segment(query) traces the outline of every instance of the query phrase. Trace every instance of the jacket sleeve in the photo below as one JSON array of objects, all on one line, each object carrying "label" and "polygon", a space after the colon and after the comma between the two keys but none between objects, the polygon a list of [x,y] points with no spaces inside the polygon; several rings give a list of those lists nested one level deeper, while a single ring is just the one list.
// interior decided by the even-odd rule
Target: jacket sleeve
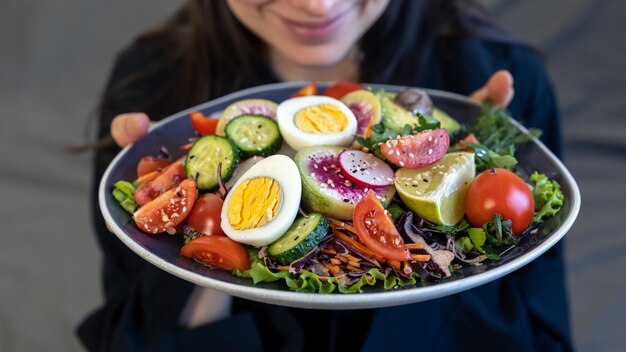
[{"label": "jacket sleeve", "polygon": [[[119,148],[111,144],[96,151],[92,188],[92,215],[97,239],[103,255],[104,304],[81,322],[77,333],[86,348],[92,351],[159,350],[180,350],[186,347],[210,346],[220,350],[257,350],[261,345],[256,325],[251,313],[241,312],[227,319],[189,330],[179,327],[178,322],[180,314],[192,289],[192,284],[171,275],[155,267],[132,252],[114,235],[107,230],[97,202],[97,186],[107,166],[118,152]],[[101,114],[98,123],[98,137],[107,138],[113,117],[124,112],[140,111],[155,89],[171,78],[168,72],[162,72],[135,80],[120,91],[118,85],[154,59],[154,55],[134,45],[122,53],[117,60],[107,86],[105,95],[109,97],[101,107]]]},{"label": "jacket sleeve", "polygon": [[[470,290],[435,300],[398,307],[380,309],[376,314],[364,349],[373,351],[383,349],[393,350],[406,348],[407,337],[417,334],[422,337],[416,344],[420,350],[470,351],[479,350],[536,351],[572,351],[563,257],[563,246],[561,241],[546,253],[524,267],[502,278]],[[511,114],[527,126],[543,129],[543,142],[558,155],[560,151],[559,116],[555,96],[541,60],[533,51],[525,47],[481,42],[477,40],[468,40],[458,44],[457,53],[445,67],[449,79],[436,88],[456,91],[466,96],[484,84],[492,73],[500,69],[507,69],[513,74],[515,82],[515,97],[509,108]]]}]

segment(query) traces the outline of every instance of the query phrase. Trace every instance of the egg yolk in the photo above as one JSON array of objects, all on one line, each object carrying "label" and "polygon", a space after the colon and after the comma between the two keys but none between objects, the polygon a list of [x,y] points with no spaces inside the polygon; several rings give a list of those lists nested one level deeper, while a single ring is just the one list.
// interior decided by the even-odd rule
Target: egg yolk
[{"label": "egg yolk", "polygon": [[312,133],[335,133],[345,130],[348,124],[348,119],[340,109],[339,107],[331,104],[321,104],[319,105],[311,106],[298,111],[294,120],[296,127],[305,132]]},{"label": "egg yolk", "polygon": [[282,193],[279,183],[270,177],[256,177],[242,182],[232,191],[233,193],[228,204],[228,219],[233,229],[240,230],[245,230],[260,227],[272,221],[276,216],[280,206]]}]

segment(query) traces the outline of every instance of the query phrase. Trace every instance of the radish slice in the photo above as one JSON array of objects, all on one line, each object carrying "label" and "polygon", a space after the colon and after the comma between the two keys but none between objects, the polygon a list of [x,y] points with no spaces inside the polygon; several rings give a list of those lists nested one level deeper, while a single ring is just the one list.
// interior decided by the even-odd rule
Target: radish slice
[{"label": "radish slice", "polygon": [[364,187],[380,187],[387,186],[393,183],[394,173],[390,166],[375,155],[358,150],[343,150],[338,157],[339,165],[342,173],[346,178],[358,185]]}]

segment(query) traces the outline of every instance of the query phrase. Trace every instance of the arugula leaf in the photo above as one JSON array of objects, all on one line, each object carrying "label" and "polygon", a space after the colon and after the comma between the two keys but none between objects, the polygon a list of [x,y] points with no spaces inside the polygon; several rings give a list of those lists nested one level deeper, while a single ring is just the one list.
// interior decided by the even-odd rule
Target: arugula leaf
[{"label": "arugula leaf", "polygon": [[512,222],[510,219],[505,219],[503,220],[501,215],[496,213],[493,217],[493,220],[484,224],[482,228],[485,232],[487,236],[487,242],[495,246],[512,245],[518,243],[518,239],[513,233],[511,228]]},{"label": "arugula leaf", "polygon": [[435,225],[434,228],[440,231],[448,233],[456,233],[461,232],[470,226],[466,219],[462,219],[458,224],[450,226],[446,225]]},{"label": "arugula leaf", "polygon": [[391,200],[391,201],[389,205],[386,209],[390,214],[395,224],[396,223],[397,223],[400,218],[407,210],[403,207],[403,203],[395,197]]},{"label": "arugula leaf", "polygon": [[530,177],[530,181],[534,183],[530,185],[535,204],[535,211],[533,217],[533,223],[539,223],[543,221],[543,219],[553,216],[561,209],[564,200],[564,196],[557,181],[551,180],[545,175],[535,171]]},{"label": "arugula leaf", "polygon": [[528,134],[520,132],[510,121],[510,114],[505,108],[492,106],[488,101],[482,106],[481,115],[476,121],[468,130],[469,133],[473,133],[480,142],[480,144],[468,143],[462,148],[457,145],[449,151],[457,151],[467,147],[473,150],[476,156],[476,167],[478,173],[490,168],[504,168],[512,171],[517,164],[517,160],[515,157],[515,146],[529,141],[540,136],[541,132],[536,129],[530,129]]},{"label": "arugula leaf", "polygon": [[469,228],[467,231],[469,237],[476,250],[484,254],[485,252],[482,247],[485,243],[486,241],[487,235],[484,229],[480,228]]},{"label": "arugula leaf", "polygon": [[461,253],[466,254],[470,252],[475,248],[470,238],[466,236],[462,236],[455,241],[455,247],[456,251]]}]

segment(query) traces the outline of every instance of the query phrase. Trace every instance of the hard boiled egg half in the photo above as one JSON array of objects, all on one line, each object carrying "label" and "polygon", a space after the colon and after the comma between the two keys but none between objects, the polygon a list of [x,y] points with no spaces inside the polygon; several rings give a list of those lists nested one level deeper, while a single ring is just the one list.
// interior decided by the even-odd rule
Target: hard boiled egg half
[{"label": "hard boiled egg half", "polygon": [[351,110],[340,101],[330,97],[320,96],[305,96],[288,99],[278,105],[276,114],[279,127],[282,136],[289,146],[297,151],[310,146],[347,146],[352,142],[357,128],[357,121]]},{"label": "hard boiled egg half", "polygon": [[226,235],[235,241],[258,247],[264,246],[273,242],[286,232],[293,223],[298,213],[302,190],[300,174],[294,160],[284,155],[274,155],[261,160],[244,173],[231,189],[225,199],[221,215],[221,226]]}]

